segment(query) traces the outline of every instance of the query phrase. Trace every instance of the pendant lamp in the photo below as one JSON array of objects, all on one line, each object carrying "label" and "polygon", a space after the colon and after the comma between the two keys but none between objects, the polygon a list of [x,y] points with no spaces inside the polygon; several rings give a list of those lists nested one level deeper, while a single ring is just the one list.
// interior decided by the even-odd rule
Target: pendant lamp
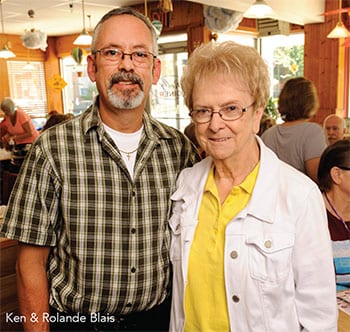
[{"label": "pendant lamp", "polygon": [[273,15],[273,11],[271,7],[263,0],[256,0],[254,4],[252,4],[250,8],[245,12],[243,16],[249,18],[265,18],[270,17]]},{"label": "pendant lamp", "polygon": [[350,32],[344,25],[341,19],[342,0],[339,0],[339,4],[338,21],[336,25],[332,31],[327,35],[327,38],[343,38],[350,37]]},{"label": "pendant lamp", "polygon": [[3,0],[0,0],[0,4],[1,22],[2,32],[2,36],[0,36],[0,48],[1,46],[0,53],[0,58],[4,58],[5,59],[13,57],[17,56],[9,49],[8,43],[4,43],[6,44],[2,45],[2,37],[5,35],[4,30],[4,25],[3,12],[2,3],[3,5]]},{"label": "pendant lamp", "polygon": [[84,0],[82,0],[82,7],[83,25],[83,29],[80,35],[74,40],[73,44],[76,45],[91,45],[92,41],[92,37],[88,32],[86,29],[85,22],[85,11]]}]

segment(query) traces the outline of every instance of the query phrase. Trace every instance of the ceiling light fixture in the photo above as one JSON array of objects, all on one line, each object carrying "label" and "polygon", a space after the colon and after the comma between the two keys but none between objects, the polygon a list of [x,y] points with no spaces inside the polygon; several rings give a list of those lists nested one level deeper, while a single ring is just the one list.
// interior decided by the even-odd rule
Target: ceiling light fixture
[{"label": "ceiling light fixture", "polygon": [[252,4],[250,8],[245,12],[243,16],[249,18],[264,18],[271,17],[274,13],[271,7],[263,0],[256,0],[254,4]]},{"label": "ceiling light fixture", "polygon": [[335,27],[327,36],[327,38],[343,38],[350,37],[350,32],[344,25],[341,19],[342,0],[339,0],[339,4],[338,21]]},{"label": "ceiling light fixture", "polygon": [[80,35],[74,40],[73,44],[76,45],[91,45],[92,41],[92,37],[88,32],[86,29],[85,22],[85,11],[84,0],[82,0],[82,6],[83,24],[83,29]]},{"label": "ceiling light fixture", "polygon": [[[8,43],[6,42],[2,47],[0,50],[0,58],[4,58],[5,59],[17,56],[9,49]],[[1,37],[5,35],[4,32],[4,23],[3,14],[3,10],[2,6],[3,0],[0,0],[0,4],[1,20],[2,31],[2,35],[0,38],[0,46],[1,44]]]}]

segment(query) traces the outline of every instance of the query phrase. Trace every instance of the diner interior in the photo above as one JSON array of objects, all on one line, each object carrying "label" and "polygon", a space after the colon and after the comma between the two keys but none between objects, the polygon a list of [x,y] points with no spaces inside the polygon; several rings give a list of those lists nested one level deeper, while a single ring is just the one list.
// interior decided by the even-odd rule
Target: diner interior
[{"label": "diner interior", "polygon": [[[269,66],[271,78],[271,91],[270,98],[271,114],[277,121],[281,121],[276,110],[276,101],[284,81],[290,77],[304,76],[314,82],[319,96],[319,109],[312,121],[321,125],[328,115],[336,114],[345,119],[348,136],[350,132],[350,0],[309,0],[305,1],[279,0],[256,1],[252,0],[181,0],[146,1],[127,0],[0,0],[1,10],[0,55],[0,100],[10,96],[17,105],[30,115],[36,128],[41,131],[51,111],[78,116],[92,104],[97,91],[86,72],[86,56],[90,51],[91,38],[94,27],[102,16],[114,7],[132,6],[149,18],[158,31],[159,55],[162,62],[162,75],[157,85],[153,87],[148,103],[148,111],[156,118],[182,131],[191,122],[178,85],[182,71],[191,52],[202,43],[230,40],[257,48]],[[6,324],[5,319],[6,312],[19,310],[16,298],[15,263],[17,244],[14,240],[0,239],[1,330],[21,330],[20,324]],[[21,158],[15,158],[10,152],[0,148],[0,218],[9,197],[20,167]],[[339,310],[338,331],[350,331],[350,313]],[[270,11],[265,12],[261,6],[255,13],[252,6],[268,4]],[[334,29],[339,27],[344,30],[339,33]],[[0,113],[0,120],[5,115]]]}]

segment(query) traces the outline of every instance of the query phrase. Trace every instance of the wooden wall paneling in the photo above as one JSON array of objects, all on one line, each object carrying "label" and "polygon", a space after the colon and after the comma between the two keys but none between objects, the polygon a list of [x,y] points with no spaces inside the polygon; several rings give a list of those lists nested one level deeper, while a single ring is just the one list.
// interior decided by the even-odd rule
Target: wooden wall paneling
[{"label": "wooden wall paneling", "polygon": [[[304,27],[305,35],[304,58],[304,76],[312,80],[315,84],[318,91],[320,102],[319,111],[312,120],[316,122],[321,123],[328,114],[334,113],[337,107],[338,70],[339,40],[327,38],[327,34],[333,29],[336,24],[338,19],[337,15],[325,16],[325,22],[321,24],[306,24]],[[326,0],[326,11],[338,8],[338,1]]]},{"label": "wooden wall paneling", "polygon": [[[49,37],[47,40],[48,46],[46,50],[46,56],[44,64],[45,72],[45,79],[47,83],[54,75],[60,74],[60,70],[59,59],[57,56],[56,47],[56,41],[57,37]],[[63,113],[63,101],[62,94],[60,90],[56,90],[52,88],[46,84],[47,102],[48,112],[55,110],[59,111],[59,112]]]}]

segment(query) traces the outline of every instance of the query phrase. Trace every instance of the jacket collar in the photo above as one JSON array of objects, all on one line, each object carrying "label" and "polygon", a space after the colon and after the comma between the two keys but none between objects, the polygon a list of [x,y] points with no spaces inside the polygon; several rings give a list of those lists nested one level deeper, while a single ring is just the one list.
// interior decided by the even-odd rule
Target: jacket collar
[{"label": "jacket collar", "polygon": [[[278,198],[277,195],[278,186],[274,185],[279,179],[280,163],[275,153],[265,146],[261,139],[257,136],[256,138],[260,148],[260,166],[255,186],[250,200],[247,205],[237,216],[237,218],[243,218],[248,215],[252,215],[259,220],[269,223],[273,223],[275,212],[275,204]],[[184,207],[191,204],[195,210],[197,216],[200,205],[205,185],[209,171],[213,161],[210,156],[191,167],[183,170],[183,177],[179,177],[178,188],[170,199],[177,200],[183,199],[184,203]]]}]

